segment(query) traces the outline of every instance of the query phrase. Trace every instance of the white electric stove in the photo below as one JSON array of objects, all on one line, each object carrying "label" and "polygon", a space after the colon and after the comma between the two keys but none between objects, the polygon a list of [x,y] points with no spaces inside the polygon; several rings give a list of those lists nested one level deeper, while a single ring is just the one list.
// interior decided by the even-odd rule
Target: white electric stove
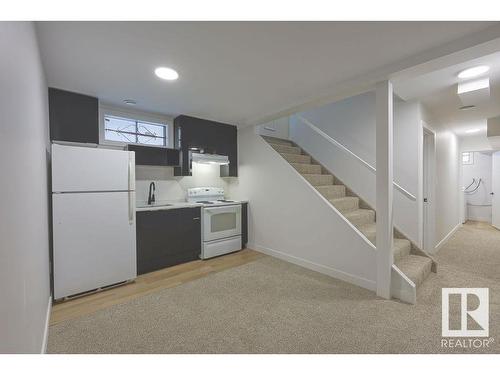
[{"label": "white electric stove", "polygon": [[226,200],[224,194],[224,189],[215,187],[188,188],[187,197],[187,201],[191,203],[198,203],[202,205],[202,219],[201,223],[202,239],[202,246],[201,258],[206,259],[240,250],[242,249],[241,230],[241,202],[238,201]]}]

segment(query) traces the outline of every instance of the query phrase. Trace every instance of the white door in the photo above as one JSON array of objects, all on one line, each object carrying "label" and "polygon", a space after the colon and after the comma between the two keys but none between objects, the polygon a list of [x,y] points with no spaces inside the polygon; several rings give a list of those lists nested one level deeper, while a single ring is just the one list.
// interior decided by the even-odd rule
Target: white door
[{"label": "white door", "polygon": [[59,192],[105,191],[120,191],[135,190],[135,178],[134,174],[135,166],[135,153],[119,150],[69,146],[54,144],[52,146],[52,192]]},{"label": "white door", "polygon": [[492,194],[493,192],[492,199],[492,225],[498,229],[500,229],[500,152],[495,152],[492,156]]},{"label": "white door", "polygon": [[135,201],[134,192],[109,192],[107,193],[69,193],[53,194],[54,294],[56,299],[136,278],[136,240],[135,207],[129,203]]}]

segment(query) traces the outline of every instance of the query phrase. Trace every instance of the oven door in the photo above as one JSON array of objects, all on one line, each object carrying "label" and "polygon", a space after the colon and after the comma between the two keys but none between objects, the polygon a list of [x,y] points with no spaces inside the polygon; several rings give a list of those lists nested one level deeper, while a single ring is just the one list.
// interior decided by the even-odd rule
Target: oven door
[{"label": "oven door", "polygon": [[203,242],[241,235],[241,205],[227,205],[229,206],[207,207],[203,209]]}]

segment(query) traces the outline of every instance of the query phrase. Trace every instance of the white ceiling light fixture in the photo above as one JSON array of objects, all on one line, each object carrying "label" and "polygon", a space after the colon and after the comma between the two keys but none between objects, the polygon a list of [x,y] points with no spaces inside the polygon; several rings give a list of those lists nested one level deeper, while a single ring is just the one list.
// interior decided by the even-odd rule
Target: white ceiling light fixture
[{"label": "white ceiling light fixture", "polygon": [[458,78],[462,79],[466,79],[476,77],[489,71],[489,66],[483,65],[482,66],[478,66],[466,69],[458,73]]},{"label": "white ceiling light fixture", "polygon": [[138,103],[135,100],[131,99],[126,99],[122,101],[127,105],[132,106],[134,106]]},{"label": "white ceiling light fixture", "polygon": [[475,128],[477,129],[470,129],[464,132],[469,134],[473,133],[476,133],[480,131],[482,129]]},{"label": "white ceiling light fixture", "polygon": [[179,74],[174,69],[167,67],[159,67],[154,70],[156,76],[157,76],[162,79],[171,81],[173,80],[177,80],[179,76]]}]

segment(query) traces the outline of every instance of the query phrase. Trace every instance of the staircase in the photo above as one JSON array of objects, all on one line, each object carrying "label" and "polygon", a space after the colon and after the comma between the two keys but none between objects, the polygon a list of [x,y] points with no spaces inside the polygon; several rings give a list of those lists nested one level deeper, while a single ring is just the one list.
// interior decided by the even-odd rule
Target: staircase
[{"label": "staircase", "polygon": [[[376,241],[376,212],[321,165],[316,162],[299,147],[290,141],[277,138],[263,136],[267,143],[272,147],[292,166],[353,225],[371,242],[375,245]],[[432,259],[395,229],[395,236],[393,244],[394,263],[417,287],[422,284],[429,275],[431,271],[436,272],[436,264]]]}]

